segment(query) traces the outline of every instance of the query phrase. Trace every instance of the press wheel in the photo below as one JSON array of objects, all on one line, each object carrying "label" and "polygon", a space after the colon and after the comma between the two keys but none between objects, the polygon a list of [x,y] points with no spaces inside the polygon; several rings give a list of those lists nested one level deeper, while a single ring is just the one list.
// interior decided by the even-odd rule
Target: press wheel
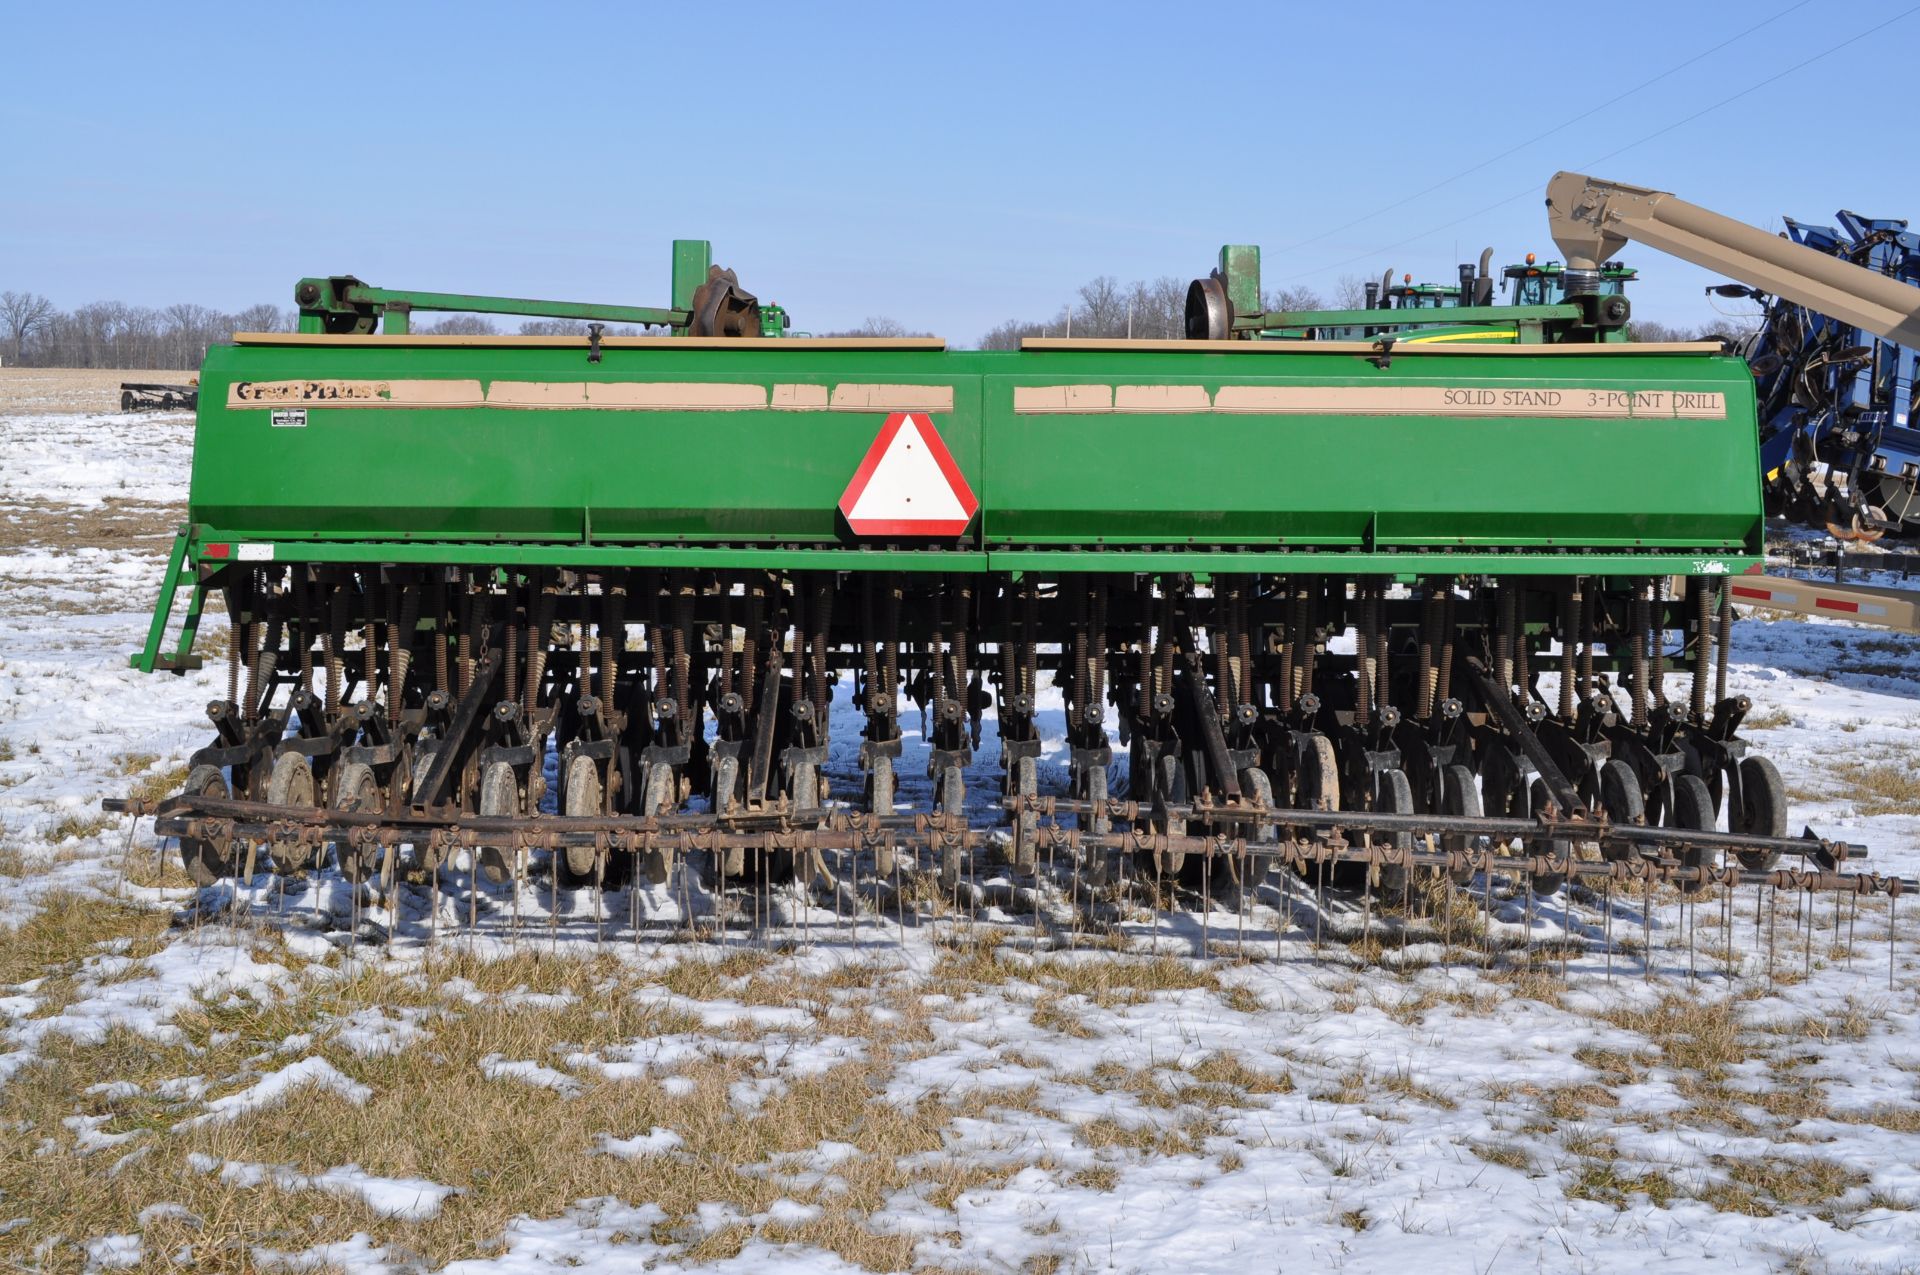
[{"label": "press wheel", "polygon": [[[676,806],[675,791],[676,776],[672,766],[656,763],[646,768],[641,813],[646,816],[668,813]],[[663,885],[670,877],[672,864],[670,852],[655,848],[642,856],[641,871],[650,885]]]},{"label": "press wheel", "polygon": [[[1611,759],[1602,766],[1600,774],[1601,803],[1611,824],[1635,826],[1646,824],[1646,810],[1639,781],[1631,766],[1621,759]],[[1616,843],[1605,848],[1603,856],[1607,861],[1622,861],[1635,857],[1633,848]]]},{"label": "press wheel", "polygon": [[[269,777],[267,800],[274,805],[305,810],[315,806],[315,786],[311,760],[300,753],[286,752],[277,757]],[[276,870],[293,871],[306,867],[314,857],[314,846],[297,840],[269,841],[267,848]]]},{"label": "press wheel", "polygon": [[[483,817],[513,817],[519,814],[518,779],[511,764],[504,762],[493,762],[482,769],[477,813]],[[481,874],[493,884],[504,884],[514,875],[507,848],[496,844],[479,847],[479,866]]]},{"label": "press wheel", "polygon": [[[568,760],[562,784],[562,809],[570,817],[598,816],[604,813],[604,789],[597,764],[593,758],[577,755]],[[591,845],[568,845],[557,858],[556,869],[563,885],[573,888],[591,884],[595,877],[596,853]]]},{"label": "press wheel", "polygon": [[[371,766],[358,762],[349,762],[341,765],[334,777],[334,810],[346,813],[378,810],[380,806],[379,784]],[[364,850],[342,841],[335,848],[337,862],[343,875],[355,883],[367,878],[376,866],[363,858]]]},{"label": "press wheel", "polygon": [[[1475,775],[1466,765],[1452,764],[1442,768],[1442,799],[1443,811],[1446,815],[1480,819],[1483,813],[1482,795]],[[1464,850],[1470,841],[1479,840],[1459,833],[1441,838],[1442,846],[1449,851]],[[1471,870],[1462,868],[1451,873],[1451,879],[1457,884],[1464,885],[1470,883],[1474,875]]]},{"label": "press wheel", "polygon": [[[1017,813],[1011,848],[1014,867],[1031,872],[1036,862],[1036,846],[1038,822],[1038,812],[1023,805]],[[1012,795],[1023,802],[1037,795],[1037,761],[1031,757],[1022,757],[1015,760],[1012,778]]]},{"label": "press wheel", "polygon": [[[896,783],[892,757],[884,756],[872,757],[866,784],[866,802],[868,813],[885,816],[893,813],[896,790]],[[883,837],[874,846],[874,870],[877,877],[890,878],[895,873],[897,865],[897,852],[891,843]]]},{"label": "press wheel", "polygon": [[[218,846],[208,839],[182,836],[178,845],[183,868],[198,887],[210,886],[236,871],[230,846]],[[191,769],[182,790],[182,796],[206,796],[225,798],[232,794],[222,768],[203,764]]]},{"label": "press wheel", "polygon": [[[1548,897],[1558,892],[1566,883],[1566,875],[1558,872],[1534,874],[1531,883],[1532,892],[1539,897]],[[1544,780],[1536,778],[1531,784],[1529,792],[1531,813],[1537,817],[1547,806],[1551,800]],[[1539,852],[1555,859],[1571,858],[1573,842],[1556,838],[1539,842]]]},{"label": "press wheel", "polygon": [[[722,755],[714,758],[711,768],[712,786],[711,808],[716,815],[731,814],[739,806],[739,762],[737,756]],[[718,878],[722,881],[739,878],[745,874],[746,850],[736,846],[719,852],[716,865]]]},{"label": "press wheel", "polygon": [[[1705,831],[1714,828],[1715,813],[1711,793],[1705,781],[1696,775],[1684,774],[1676,777],[1673,784],[1673,808],[1670,814],[1669,827]],[[1689,847],[1680,852],[1680,861],[1686,868],[1698,868],[1708,861],[1708,853],[1704,848]],[[1682,893],[1696,893],[1703,887],[1695,882],[1682,882]]]},{"label": "press wheel", "polygon": [[[1738,808],[1729,808],[1731,831],[1747,834],[1781,837],[1787,836],[1787,796],[1784,783],[1777,769],[1769,759],[1757,755],[1743,758],[1739,766],[1742,800]],[[1781,857],[1778,851],[1737,851],[1737,859],[1744,870],[1758,872],[1773,871]]]},{"label": "press wheel", "polygon": [[[1395,768],[1379,772],[1375,794],[1374,809],[1380,813],[1411,814],[1415,812],[1411,783],[1405,773]],[[1407,869],[1403,866],[1383,866],[1379,878],[1381,890],[1393,893],[1404,893],[1408,883]],[[1388,845],[1397,850],[1412,850],[1412,832],[1370,833],[1371,843]]]},{"label": "press wheel", "polygon": [[[943,813],[957,814],[964,811],[965,792],[964,773],[958,766],[949,766],[940,773],[937,793],[939,810]],[[961,866],[963,847],[956,845],[943,845],[940,850],[939,885],[944,890],[951,891],[957,888]]]}]

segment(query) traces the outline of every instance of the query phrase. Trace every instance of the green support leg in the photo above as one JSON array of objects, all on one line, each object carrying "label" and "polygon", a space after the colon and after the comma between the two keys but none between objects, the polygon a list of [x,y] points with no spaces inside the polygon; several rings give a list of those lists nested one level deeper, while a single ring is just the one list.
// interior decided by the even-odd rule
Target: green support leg
[{"label": "green support leg", "polygon": [[158,669],[180,673],[200,665],[199,659],[188,654],[198,623],[203,601],[203,592],[195,586],[177,653],[162,657],[160,650],[186,561],[189,533],[185,527],[176,533],[155,611],[143,649],[130,657],[130,666],[144,673],[150,673]]}]

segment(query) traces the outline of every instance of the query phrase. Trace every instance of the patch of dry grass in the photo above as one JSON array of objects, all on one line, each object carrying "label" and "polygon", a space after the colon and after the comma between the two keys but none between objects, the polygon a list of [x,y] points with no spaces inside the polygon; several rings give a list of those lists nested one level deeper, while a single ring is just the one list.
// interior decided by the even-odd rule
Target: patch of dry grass
[{"label": "patch of dry grass", "polygon": [[1476,1142],[1469,1144],[1469,1149],[1481,1160],[1529,1174],[1533,1173],[1535,1168],[1533,1157],[1526,1148],[1515,1142]]},{"label": "patch of dry grass", "polygon": [[1654,1207],[1666,1209],[1677,1196],[1684,1194],[1669,1176],[1657,1170],[1634,1171],[1613,1160],[1587,1160],[1580,1164],[1566,1190],[1568,1197],[1600,1201],[1624,1211],[1635,1197],[1644,1195]]},{"label": "patch of dry grass", "polygon": [[1833,764],[1831,772],[1839,793],[1852,802],[1857,812],[1864,816],[1913,812],[1920,807],[1920,773],[1896,761],[1871,761],[1843,760]]},{"label": "patch of dry grass", "polygon": [[1209,1054],[1189,1069],[1189,1074],[1203,1085],[1224,1086],[1248,1095],[1292,1093],[1296,1087],[1291,1074],[1284,1072],[1274,1075],[1251,1067],[1235,1054],[1223,1051]]},{"label": "patch of dry grass", "polygon": [[58,845],[71,840],[85,840],[111,827],[119,821],[116,816],[101,814],[89,815],[69,814],[50,827],[44,834],[44,838],[49,845]]},{"label": "patch of dry grass", "polygon": [[57,890],[35,898],[36,911],[20,925],[0,928],[0,987],[50,975],[57,979],[68,980],[81,961],[111,944],[124,944],[123,954],[141,957],[159,949],[167,937],[167,914],[128,905],[102,896]]},{"label": "patch of dry grass", "polygon": [[[1734,1191],[1727,1193],[1728,1201],[1806,1209],[1832,1210],[1843,1195],[1866,1184],[1867,1177],[1836,1161],[1821,1157],[1786,1158],[1776,1157],[1729,1158],[1715,1157],[1713,1163],[1724,1172]],[[1749,1212],[1749,1207],[1731,1207],[1722,1211]],[[1709,1200],[1718,1209],[1722,1204]]]},{"label": "patch of dry grass", "polygon": [[1723,1075],[1726,1068],[1748,1057],[1749,1051],[1742,1038],[1735,1002],[1726,999],[1704,1000],[1683,996],[1670,996],[1651,1006],[1639,1005],[1617,1008],[1600,1015],[1612,1025],[1646,1036],[1653,1042],[1664,1065],[1697,1072],[1714,1080]]}]

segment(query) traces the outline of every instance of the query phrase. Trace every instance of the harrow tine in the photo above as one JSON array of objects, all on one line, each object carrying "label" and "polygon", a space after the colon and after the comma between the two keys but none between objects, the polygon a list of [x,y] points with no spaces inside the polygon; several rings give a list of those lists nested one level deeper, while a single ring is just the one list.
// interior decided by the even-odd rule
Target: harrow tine
[{"label": "harrow tine", "polygon": [[1613,878],[1609,876],[1604,878],[1605,886],[1603,897],[1603,938],[1606,956],[1606,980],[1611,982],[1613,970],[1613,952],[1612,929],[1613,919],[1612,892]]},{"label": "harrow tine", "polygon": [[1767,980],[1769,992],[1775,988],[1775,965],[1777,930],[1777,891],[1768,887],[1766,891],[1766,899],[1768,912],[1766,945],[1767,953]]},{"label": "harrow tine", "polygon": [[1652,918],[1652,877],[1649,873],[1643,878],[1644,884],[1642,909],[1643,939],[1642,957],[1643,965],[1643,982],[1650,982],[1653,967]]},{"label": "harrow tine", "polygon": [[1849,904],[1847,926],[1847,951],[1846,960],[1847,968],[1851,970],[1855,956],[1855,937],[1859,903],[1859,897],[1857,893],[1851,896]]},{"label": "harrow tine", "polygon": [[1803,937],[1803,979],[1811,978],[1811,967],[1813,943],[1813,899],[1803,892],[1803,901],[1807,916],[1807,922]]}]

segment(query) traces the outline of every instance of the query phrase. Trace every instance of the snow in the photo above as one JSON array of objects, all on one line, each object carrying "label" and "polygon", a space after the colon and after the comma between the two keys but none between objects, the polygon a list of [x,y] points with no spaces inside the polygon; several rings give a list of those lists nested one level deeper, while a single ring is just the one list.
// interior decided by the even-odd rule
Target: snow
[{"label": "snow", "polygon": [[232,1122],[260,1109],[281,1104],[296,1091],[315,1089],[331,1093],[355,1105],[363,1104],[372,1094],[370,1087],[346,1077],[324,1058],[313,1055],[264,1076],[252,1086],[207,1102],[207,1112],[182,1123],[181,1128]]},{"label": "snow", "polygon": [[[385,1092],[400,1060],[435,1057],[460,1015],[552,1013],[579,1007],[612,965],[633,1009],[664,1015],[662,1030],[532,1042],[517,1037],[434,1084],[526,1086],[589,1104],[594,1086],[657,1086],[663,1105],[630,1123],[610,1113],[581,1148],[581,1176],[678,1172],[708,1155],[714,1132],[678,1115],[719,1075],[730,1128],[838,1068],[872,1068],[871,1111],[951,1107],[936,1147],[898,1155],[907,1184],[856,1219],[875,1234],[910,1238],[913,1266],[1006,1270],[1058,1260],[1063,1270],[1450,1269],[1909,1269],[1920,1246],[1920,1137],[1866,1120],[1920,1105],[1920,933],[1905,901],[1890,966],[1884,913],[1862,905],[1857,952],[1842,955],[1844,921],[1803,972],[1800,948],[1784,945],[1771,973],[1753,891],[1734,900],[1737,969],[1722,971],[1708,910],[1588,896],[1498,901],[1492,929],[1507,953],[1419,942],[1363,966],[1334,938],[1316,948],[1312,893],[1269,881],[1245,912],[1130,912],[1098,940],[1066,929],[1071,909],[1049,895],[1043,926],[989,867],[974,924],[999,937],[1004,981],[936,988],[956,923],[780,894],[772,921],[734,914],[694,876],[606,898],[600,927],[589,895],[480,890],[463,862],[382,895],[326,874],[304,882],[261,877],[200,892],[135,886],[125,865],[173,851],[123,824],[48,841],[53,828],[205,743],[204,702],[225,692],[221,662],[181,677],[140,677],[124,659],[141,638],[175,510],[153,517],[150,539],[78,547],[32,531],[37,512],[175,506],[183,498],[189,428],[180,422],[0,416],[0,519],[19,530],[0,552],[1,839],[27,871],[0,877],[0,927],[21,923],[54,891],[88,892],[185,917],[157,946],[102,945],[85,960],[0,989],[0,1088],[56,1051],[94,1050],[119,1031],[190,1060],[236,1040],[250,1058],[242,1069],[187,1062],[166,1079],[89,1076],[57,1123],[20,1135],[131,1181],[182,1158],[223,1189],[309,1192],[366,1205],[392,1232],[333,1230],[311,1248],[262,1237],[250,1254],[262,1269],[376,1271],[414,1262],[403,1228],[456,1210],[485,1188],[418,1165],[384,1176],[371,1149],[299,1165],[293,1148],[242,1159],[207,1151],[277,1105],[326,1121]],[[1736,624],[1730,690],[1787,719],[1749,733],[1794,788],[1794,823],[1870,846],[1875,872],[1920,874],[1920,811],[1872,803],[1836,779],[1842,764],[1906,767],[1920,754],[1920,640],[1824,622],[1747,618]],[[791,1236],[841,1208],[863,1158],[861,1109],[834,1136],[733,1166],[773,1201],[704,1200],[684,1214],[596,1187],[511,1220],[447,1269],[470,1275],[585,1269],[852,1271],[846,1259]],[[1672,997],[1726,1006],[1762,1041],[1717,1079],[1746,1129],[1702,1112],[1699,1070],[1676,1065],[1631,1017]],[[1833,1160],[1861,1176],[1829,1201],[1750,1217],[1702,1201],[1742,1158]],[[157,1191],[99,1236],[63,1236],[35,1262],[103,1268],[172,1259],[141,1233],[196,1222],[178,1190]],[[1068,991],[1067,966],[1133,962],[1156,950],[1214,984],[1093,996]],[[1582,940],[1561,993],[1527,995],[1511,981],[1513,951],[1570,933]],[[1674,1197],[1584,1198],[1573,1189],[1588,1162],[1675,1182]],[[535,953],[581,970],[538,988],[478,978],[472,967]],[[842,687],[827,772],[836,795],[858,792],[857,731]],[[996,799],[992,717],[968,783],[976,811]],[[1579,1088],[1606,1094],[1566,1120],[1542,1115],[1542,1094]],[[694,1245],[733,1226],[752,1233],[732,1258],[696,1263]],[[1770,1116],[1764,1100],[1798,1087],[1824,1100],[1814,1117]],[[343,989],[384,979],[397,990],[392,1004],[342,1004]],[[1064,786],[1066,755],[1051,741],[1040,766],[1043,792]],[[1201,1084],[1206,1065],[1230,1059],[1255,1086]],[[697,993],[665,975],[684,960],[717,966]],[[34,1225],[34,1201],[7,1199],[0,1234]],[[903,765],[901,809],[927,803],[926,776]],[[335,946],[361,920],[391,936],[382,946]],[[716,968],[742,953],[761,957],[760,983]],[[1320,920],[1351,933],[1360,912],[1336,900]],[[856,962],[867,971],[857,995],[827,980]],[[1600,1058],[1641,1059],[1631,1081],[1609,1075]],[[188,1030],[212,1006],[229,1035]],[[258,1039],[267,1010],[299,1026]],[[1524,1168],[1482,1158],[1488,1146],[1513,1148]],[[1777,903],[1782,940],[1794,930],[1794,900]],[[131,777],[114,760],[126,753],[155,759]],[[1058,695],[1041,705],[1057,738]]]},{"label": "snow", "polygon": [[114,1234],[90,1240],[84,1245],[89,1269],[120,1269],[135,1266],[141,1261],[143,1254],[142,1238],[137,1234]]},{"label": "snow", "polygon": [[597,1135],[597,1148],[600,1153],[624,1159],[634,1159],[662,1155],[683,1145],[684,1141],[675,1131],[655,1125],[649,1133],[623,1139],[604,1133]]},{"label": "snow", "polygon": [[530,1060],[509,1060],[495,1053],[480,1060],[482,1072],[489,1079],[512,1079],[534,1087],[553,1089],[564,1097],[576,1097],[581,1091],[581,1085],[576,1079],[554,1069]]}]

